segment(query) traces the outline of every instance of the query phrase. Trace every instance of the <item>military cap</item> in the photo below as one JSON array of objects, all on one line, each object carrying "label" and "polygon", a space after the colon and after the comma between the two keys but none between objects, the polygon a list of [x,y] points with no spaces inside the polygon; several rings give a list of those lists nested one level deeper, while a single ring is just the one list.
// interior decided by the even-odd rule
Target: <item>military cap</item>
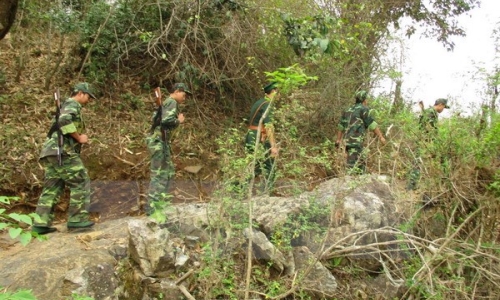
[{"label": "military cap", "polygon": [[450,108],[447,103],[448,103],[448,100],[443,98],[440,98],[436,100],[434,105],[444,104],[445,108],[449,109]]},{"label": "military cap", "polygon": [[365,90],[361,90],[355,93],[355,95],[356,103],[360,103],[364,101],[368,96],[368,92]]},{"label": "military cap", "polygon": [[269,94],[270,92],[278,87],[276,82],[270,82],[272,83],[268,83],[263,89],[266,94]]},{"label": "military cap", "polygon": [[182,91],[190,95],[192,95],[192,93],[188,88],[186,84],[182,83],[175,83],[173,89],[175,91],[177,90]]},{"label": "military cap", "polygon": [[93,90],[90,85],[86,82],[81,82],[77,84],[76,84],[73,89],[73,93],[74,91],[75,93],[80,91],[84,93],[87,93],[91,98],[96,99],[96,97],[94,94]]}]

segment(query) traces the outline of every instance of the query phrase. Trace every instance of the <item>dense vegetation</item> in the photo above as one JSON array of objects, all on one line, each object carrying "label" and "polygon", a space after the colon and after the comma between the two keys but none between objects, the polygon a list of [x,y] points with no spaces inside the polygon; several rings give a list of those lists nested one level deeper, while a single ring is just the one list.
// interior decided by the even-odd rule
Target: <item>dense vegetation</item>
[{"label": "dense vegetation", "polygon": [[[278,177],[294,185],[298,193],[312,183],[327,177],[344,175],[343,156],[334,147],[336,125],[342,109],[351,104],[355,90],[372,88],[376,77],[387,76],[400,83],[402,78],[398,70],[381,63],[381,54],[385,51],[392,28],[399,28],[403,17],[410,19],[412,25],[402,29],[410,36],[418,25],[450,49],[454,46],[449,37],[464,34],[454,20],[480,3],[476,0],[453,1],[449,0],[432,1],[427,6],[417,1],[280,0],[262,1],[240,0],[178,1],[125,0],[109,1],[55,1],[22,1],[9,38],[0,43],[0,102],[3,122],[0,142],[2,149],[8,149],[1,158],[0,195],[21,197],[21,202],[28,207],[36,203],[43,175],[37,156],[52,113],[52,89],[60,86],[67,96],[70,86],[79,81],[88,81],[98,88],[100,99],[86,109],[88,131],[93,143],[82,152],[92,179],[107,180],[148,180],[148,164],[144,141],[154,107],[151,91],[156,85],[168,89],[175,81],[187,82],[196,95],[182,108],[188,121],[177,135],[174,148],[176,164],[201,163],[207,166],[200,177],[231,183],[249,163],[243,156],[241,141],[245,129],[242,123],[252,102],[261,96],[261,87],[270,79],[281,81],[283,89],[277,103],[276,124],[281,150]],[[424,260],[417,259],[394,271],[408,279],[409,294],[424,298],[443,299],[498,298],[497,284],[500,274],[498,256],[500,177],[499,166],[500,144],[500,124],[495,100],[498,96],[499,73],[485,75],[486,94],[483,109],[467,117],[455,115],[440,124],[436,140],[426,146],[423,154],[424,174],[420,187],[442,201],[444,208],[431,215],[416,213],[402,231],[419,231],[422,238],[428,240],[442,239],[443,252],[431,258],[429,267],[422,272]],[[390,142],[385,147],[369,139],[369,168],[372,173],[389,174],[397,182],[404,182],[415,159],[415,142],[421,139],[416,117],[411,108],[413,102],[394,91],[369,102]],[[206,282],[206,293],[213,296],[244,279],[232,268],[233,258],[220,255],[211,257],[208,252],[207,263],[216,271]],[[262,290],[268,295],[279,298],[286,294],[287,282],[272,282]],[[437,221],[445,226],[444,231],[436,232],[426,229]],[[351,274],[360,275],[352,265]],[[425,277],[429,271],[436,277]]]}]

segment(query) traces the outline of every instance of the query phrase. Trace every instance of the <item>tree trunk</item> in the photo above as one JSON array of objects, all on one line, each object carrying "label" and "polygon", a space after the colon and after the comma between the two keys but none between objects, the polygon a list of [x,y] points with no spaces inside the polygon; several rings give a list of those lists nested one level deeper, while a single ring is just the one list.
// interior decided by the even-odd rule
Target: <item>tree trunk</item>
[{"label": "tree trunk", "polygon": [[402,92],[402,81],[400,80],[396,80],[396,84],[394,98],[394,102],[392,114],[395,114],[401,111],[404,105],[403,101]]},{"label": "tree trunk", "polygon": [[6,34],[7,34],[15,20],[15,15],[17,10],[18,4],[18,0],[3,0],[1,1],[0,2],[0,40],[3,39]]}]

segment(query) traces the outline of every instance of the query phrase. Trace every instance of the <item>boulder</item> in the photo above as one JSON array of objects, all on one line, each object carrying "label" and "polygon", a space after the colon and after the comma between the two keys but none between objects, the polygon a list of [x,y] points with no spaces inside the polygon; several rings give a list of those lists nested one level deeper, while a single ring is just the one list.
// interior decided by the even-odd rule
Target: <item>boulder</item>
[{"label": "boulder", "polygon": [[94,226],[93,231],[77,233],[68,232],[64,225],[57,226],[58,232],[47,235],[48,241],[34,240],[25,247],[18,244],[7,250],[1,250],[0,257],[2,263],[0,269],[0,286],[7,287],[11,291],[22,289],[31,289],[37,299],[58,300],[69,299],[73,293],[92,297],[96,299],[117,299],[115,292],[120,283],[115,273],[115,269],[118,262],[112,249],[116,250],[126,245],[127,235],[125,228],[127,219],[119,219]]}]

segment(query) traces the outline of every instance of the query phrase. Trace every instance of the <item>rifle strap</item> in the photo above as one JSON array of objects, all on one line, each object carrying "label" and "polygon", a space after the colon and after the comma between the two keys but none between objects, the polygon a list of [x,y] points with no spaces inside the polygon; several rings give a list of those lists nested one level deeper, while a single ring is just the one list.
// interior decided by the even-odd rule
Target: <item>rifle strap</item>
[{"label": "rifle strap", "polygon": [[51,137],[53,133],[59,130],[59,128],[57,122],[54,122],[50,128],[48,133],[47,136],[49,138]]},{"label": "rifle strap", "polygon": [[153,133],[156,127],[161,126],[161,116],[162,106],[158,106],[158,108],[153,118],[153,120],[152,125],[150,130],[152,134]]}]

